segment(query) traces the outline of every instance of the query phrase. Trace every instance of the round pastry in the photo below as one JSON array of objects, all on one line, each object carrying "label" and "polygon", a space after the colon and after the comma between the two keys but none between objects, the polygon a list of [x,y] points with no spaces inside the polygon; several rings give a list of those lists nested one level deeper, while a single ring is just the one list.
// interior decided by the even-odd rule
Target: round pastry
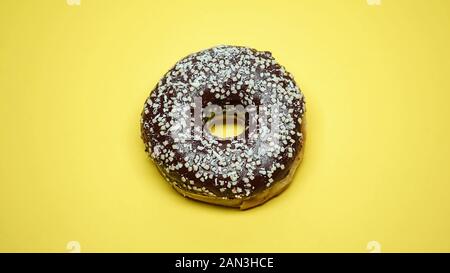
[{"label": "round pastry", "polygon": [[[280,193],[291,183],[294,173],[302,158],[304,147],[305,121],[304,123],[305,103],[303,95],[290,74],[274,60],[270,52],[235,46],[218,46],[189,55],[175,64],[158,83],[146,101],[141,117],[141,135],[147,152],[167,181],[181,194],[196,200],[214,204],[245,209],[259,205]],[[241,124],[245,128],[241,134],[229,137],[223,137],[212,134],[212,128],[224,120]]]}]

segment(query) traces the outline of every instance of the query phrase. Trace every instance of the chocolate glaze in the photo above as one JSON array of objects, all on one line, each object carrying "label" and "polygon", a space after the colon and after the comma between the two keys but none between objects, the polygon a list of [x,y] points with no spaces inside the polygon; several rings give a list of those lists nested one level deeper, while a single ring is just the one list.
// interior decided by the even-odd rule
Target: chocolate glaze
[{"label": "chocolate glaze", "polygon": [[[165,75],[156,86],[145,103],[141,118],[141,136],[144,142],[146,151],[157,165],[161,172],[172,185],[193,193],[220,198],[248,198],[271,186],[286,177],[295,159],[303,146],[303,136],[301,132],[302,119],[305,112],[305,104],[303,95],[290,74],[275,61],[270,52],[261,52],[251,48],[232,46],[219,46],[189,55],[178,62]],[[193,113],[195,108],[194,98],[201,97],[203,107],[214,104],[221,106],[232,105],[254,106],[258,109],[253,116],[245,115],[246,126],[244,138],[221,139],[203,131],[199,138],[192,137],[193,133],[187,134],[186,128],[190,123],[190,118],[187,125],[180,122],[182,113]],[[251,132],[248,125],[252,117],[258,121],[255,131]],[[277,108],[277,113],[262,115],[265,107]],[[278,131],[269,130],[277,117],[279,121]],[[202,116],[202,126],[209,117]],[[258,122],[266,116],[267,122]],[[180,109],[189,109],[184,112]]]}]

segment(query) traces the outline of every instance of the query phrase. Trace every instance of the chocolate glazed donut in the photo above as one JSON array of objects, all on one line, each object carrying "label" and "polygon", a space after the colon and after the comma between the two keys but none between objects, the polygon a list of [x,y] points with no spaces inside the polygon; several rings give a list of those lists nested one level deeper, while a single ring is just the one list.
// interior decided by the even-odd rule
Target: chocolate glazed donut
[{"label": "chocolate glazed donut", "polygon": [[[234,46],[219,46],[192,54],[177,62],[173,68],[167,72],[151,93],[145,104],[141,117],[141,135],[147,152],[167,181],[180,193],[187,197],[209,203],[245,209],[261,204],[283,191],[291,182],[295,171],[302,158],[304,143],[304,125],[305,103],[303,95],[290,74],[274,60],[270,52],[261,52],[250,48]],[[230,116],[245,126],[244,132],[238,136],[221,138],[210,134],[210,125]]]}]

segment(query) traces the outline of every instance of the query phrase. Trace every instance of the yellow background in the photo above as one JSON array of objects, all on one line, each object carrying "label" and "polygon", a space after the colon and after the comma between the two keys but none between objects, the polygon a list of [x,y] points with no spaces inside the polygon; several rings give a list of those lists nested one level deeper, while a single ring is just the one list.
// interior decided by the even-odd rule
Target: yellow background
[{"label": "yellow background", "polygon": [[[70,6],[63,0],[1,0],[0,6],[0,251],[38,251],[67,252],[66,243],[73,240],[80,242],[82,252],[116,251],[174,252],[179,251],[208,252],[248,251],[263,252],[367,252],[367,242],[375,240],[380,243],[383,252],[450,251],[450,121],[450,0],[382,0],[381,6],[369,6],[365,0],[251,1],[133,1],[81,0],[81,6]],[[307,99],[308,135],[305,158],[291,187],[279,197],[260,207],[246,211],[214,207],[182,198],[164,181],[146,155],[139,134],[139,120],[144,101],[155,84],[176,61],[187,54],[219,44],[247,45],[262,50],[269,50],[296,78]]]}]

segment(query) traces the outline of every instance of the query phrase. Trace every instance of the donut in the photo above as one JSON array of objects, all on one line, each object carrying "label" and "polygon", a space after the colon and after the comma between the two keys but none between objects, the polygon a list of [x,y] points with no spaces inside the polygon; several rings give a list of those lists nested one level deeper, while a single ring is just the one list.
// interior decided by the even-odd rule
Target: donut
[{"label": "donut", "polygon": [[[191,54],[177,62],[163,77],[152,91],[145,102],[140,121],[142,138],[146,152],[158,168],[162,175],[176,191],[186,197],[212,204],[247,209],[260,205],[283,191],[291,183],[294,174],[303,157],[305,134],[305,99],[291,74],[273,58],[272,53],[241,46],[225,46],[221,45]],[[218,136],[212,133],[211,127],[229,119],[243,126],[243,132],[238,135],[228,136]]]}]

